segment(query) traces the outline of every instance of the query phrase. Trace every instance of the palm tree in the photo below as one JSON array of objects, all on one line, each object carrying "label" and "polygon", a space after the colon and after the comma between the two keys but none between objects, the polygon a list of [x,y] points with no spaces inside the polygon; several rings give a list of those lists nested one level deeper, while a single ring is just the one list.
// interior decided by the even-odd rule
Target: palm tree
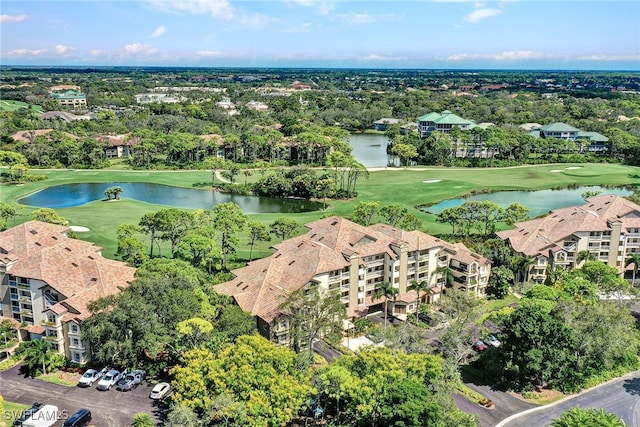
[{"label": "palm tree", "polygon": [[448,288],[453,286],[454,279],[455,277],[452,269],[447,265],[439,267],[436,270],[436,274],[439,274],[444,281],[446,287]]},{"label": "palm tree", "polygon": [[528,274],[531,266],[536,262],[535,258],[529,255],[517,255],[511,258],[510,263],[514,272],[516,278],[516,282],[524,281],[528,278]]},{"label": "palm tree", "polygon": [[30,341],[23,354],[23,363],[31,373],[36,373],[39,369],[41,365],[42,368],[42,373],[46,375],[46,361],[51,350],[49,343],[43,339]]},{"label": "palm tree", "polygon": [[131,425],[131,427],[155,427],[155,421],[153,417],[149,414],[145,412],[139,412],[134,415]]},{"label": "palm tree", "polygon": [[588,250],[582,250],[578,252],[576,259],[576,263],[579,264],[583,261],[587,262],[588,261],[593,261],[597,260],[596,256]]},{"label": "palm tree", "polygon": [[385,298],[384,307],[384,324],[385,330],[387,325],[387,304],[389,299],[393,298],[394,301],[399,292],[398,289],[394,288],[391,283],[387,282],[381,282],[375,290],[373,297],[374,301],[381,298]]},{"label": "palm tree", "polygon": [[420,293],[429,290],[429,280],[424,280],[419,282],[415,280],[413,280],[408,287],[409,290],[413,290],[417,293],[416,304],[416,320],[418,320],[419,312],[420,312],[419,308],[420,300]]},{"label": "palm tree", "polygon": [[112,188],[112,192],[116,200],[119,200],[120,198],[120,194],[124,192],[123,188],[119,186],[117,186]]},{"label": "palm tree", "polygon": [[637,273],[640,268],[640,253],[630,253],[626,259],[625,262],[625,267],[629,266],[630,264],[634,264],[632,280],[632,286],[635,286],[635,282],[636,276]]}]

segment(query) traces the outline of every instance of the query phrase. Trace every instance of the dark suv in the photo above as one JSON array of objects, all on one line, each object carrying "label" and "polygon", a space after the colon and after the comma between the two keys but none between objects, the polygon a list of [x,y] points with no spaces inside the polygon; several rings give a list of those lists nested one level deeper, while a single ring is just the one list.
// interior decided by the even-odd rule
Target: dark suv
[{"label": "dark suv", "polygon": [[87,409],[81,409],[72,415],[64,422],[63,427],[82,427],[86,426],[91,422],[92,418],[91,412]]},{"label": "dark suv", "polygon": [[22,412],[21,416],[17,419],[16,419],[12,425],[14,427],[21,427],[26,420],[41,409],[42,405],[43,404],[39,402],[35,402],[30,408]]}]

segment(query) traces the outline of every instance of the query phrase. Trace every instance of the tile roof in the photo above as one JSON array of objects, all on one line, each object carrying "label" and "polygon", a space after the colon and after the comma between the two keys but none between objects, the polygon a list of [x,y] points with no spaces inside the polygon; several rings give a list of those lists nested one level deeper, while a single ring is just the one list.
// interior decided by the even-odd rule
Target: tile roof
[{"label": "tile roof", "polygon": [[[349,258],[354,255],[364,257],[386,253],[393,259],[398,258],[392,246],[406,245],[408,251],[423,250],[436,247],[444,247],[453,253],[471,256],[471,252],[463,246],[452,245],[427,234],[417,231],[406,231],[384,224],[378,224],[366,227],[340,217],[333,216],[306,224],[308,231],[305,235],[292,238],[273,246],[276,251],[269,257],[251,262],[247,266],[233,271],[236,279],[214,286],[217,292],[232,296],[243,310],[270,322],[278,316],[281,304],[295,291],[303,287],[317,275],[346,268],[351,265]],[[348,314],[352,316],[367,313],[367,307],[349,307]],[[415,302],[416,295],[410,291],[401,297]],[[372,299],[366,299],[365,305],[373,304]]]},{"label": "tile roof", "polygon": [[540,254],[545,255],[548,250],[569,236],[577,232],[606,231],[610,230],[609,222],[618,220],[622,222],[624,227],[640,227],[640,206],[622,197],[615,195],[601,195],[587,199],[587,203],[583,205],[564,208],[553,211],[545,217],[519,223],[515,223],[515,229],[500,231],[496,233],[500,238],[509,241],[513,249],[518,252],[533,256]]},{"label": "tile roof", "polygon": [[41,280],[63,295],[66,299],[51,307],[54,312],[61,313],[72,307],[81,318],[88,315],[86,307],[89,302],[100,297],[120,292],[121,288],[128,286],[134,279],[135,268],[129,266],[122,262],[103,258],[101,254],[101,249],[91,243],[66,237],[67,227],[36,221],[30,221],[0,233],[0,261],[10,264],[8,272],[15,276]]}]

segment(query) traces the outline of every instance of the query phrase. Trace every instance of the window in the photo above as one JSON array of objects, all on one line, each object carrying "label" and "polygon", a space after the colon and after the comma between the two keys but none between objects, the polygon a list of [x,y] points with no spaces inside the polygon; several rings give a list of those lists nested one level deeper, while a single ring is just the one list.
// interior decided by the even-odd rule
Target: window
[{"label": "window", "polygon": [[79,346],[79,340],[77,338],[73,338],[72,341],[72,345],[77,346]]},{"label": "window", "polygon": [[73,352],[73,361],[77,363],[81,362],[81,357],[79,353],[75,352]]},{"label": "window", "polygon": [[78,325],[72,323],[70,326],[70,332],[74,334],[75,334],[79,333],[79,329]]}]

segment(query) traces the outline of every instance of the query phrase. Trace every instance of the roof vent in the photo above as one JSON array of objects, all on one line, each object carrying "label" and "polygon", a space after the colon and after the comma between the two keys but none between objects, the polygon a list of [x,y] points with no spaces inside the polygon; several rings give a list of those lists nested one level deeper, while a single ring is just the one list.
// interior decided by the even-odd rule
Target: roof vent
[{"label": "roof vent", "polygon": [[242,291],[245,291],[248,287],[248,285],[245,285],[242,289]]},{"label": "roof vent", "polygon": [[65,251],[66,250],[70,252],[72,251],[71,248],[67,247],[65,247]]},{"label": "roof vent", "polygon": [[57,240],[59,239],[55,236],[50,236],[53,238],[51,239]]},{"label": "roof vent", "polygon": [[43,246],[38,242],[36,240],[35,245],[39,246]]},{"label": "roof vent", "polygon": [[29,231],[32,235],[35,235],[39,233],[35,230],[33,229]]},{"label": "roof vent", "polygon": [[78,264],[74,262],[70,263],[75,267],[78,267]]},{"label": "roof vent", "polygon": [[295,263],[295,260],[293,260],[289,262],[288,265],[291,265]]}]

